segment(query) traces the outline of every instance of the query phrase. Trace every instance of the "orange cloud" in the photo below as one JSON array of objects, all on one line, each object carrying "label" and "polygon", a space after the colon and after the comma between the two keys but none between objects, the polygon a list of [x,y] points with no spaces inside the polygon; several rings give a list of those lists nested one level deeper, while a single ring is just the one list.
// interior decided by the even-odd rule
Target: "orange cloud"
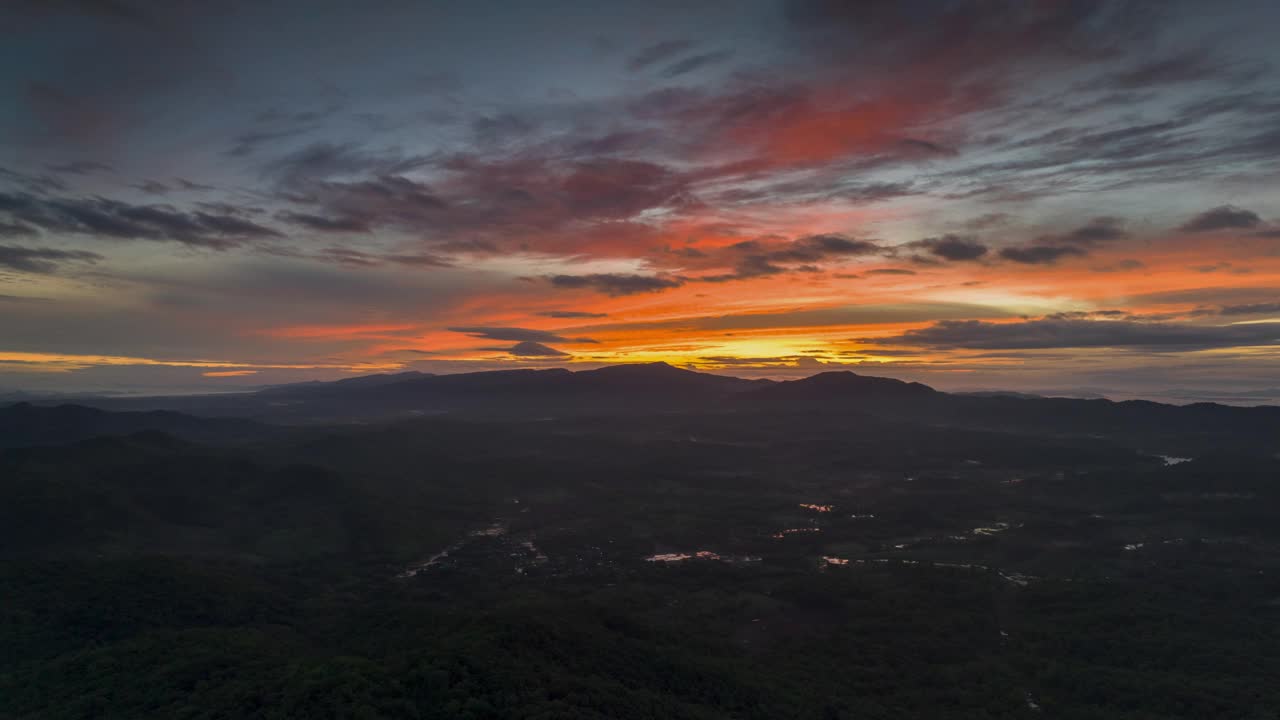
[{"label": "orange cloud", "polygon": [[372,336],[396,334],[414,330],[420,326],[409,324],[371,324],[369,325],[313,325],[291,326],[258,330],[254,334],[287,339],[318,339],[329,340],[351,338],[367,338]]}]

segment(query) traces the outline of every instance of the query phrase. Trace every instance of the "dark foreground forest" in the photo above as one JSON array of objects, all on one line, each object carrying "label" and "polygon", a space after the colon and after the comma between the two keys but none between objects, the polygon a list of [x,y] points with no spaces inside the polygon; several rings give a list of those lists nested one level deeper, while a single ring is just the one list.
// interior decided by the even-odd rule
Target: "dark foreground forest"
[{"label": "dark foreground forest", "polygon": [[1280,704],[1280,427],[1272,410],[962,396],[846,374],[807,382],[739,385],[664,367],[582,379],[473,379],[400,378],[345,386],[302,386],[182,405],[183,415],[107,402],[0,410],[0,718],[1188,718],[1274,718]]}]

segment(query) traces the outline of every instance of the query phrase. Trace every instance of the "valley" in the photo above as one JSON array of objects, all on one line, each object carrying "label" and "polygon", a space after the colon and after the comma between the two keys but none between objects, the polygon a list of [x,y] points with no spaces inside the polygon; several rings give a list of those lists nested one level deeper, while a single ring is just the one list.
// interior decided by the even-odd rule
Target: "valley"
[{"label": "valley", "polygon": [[[537,417],[455,414],[374,423],[275,425],[253,437],[236,432],[214,443],[197,415],[173,428],[197,428],[199,441],[127,423],[124,434],[2,451],[0,586],[6,598],[0,666],[0,715],[56,717],[253,716],[252,698],[286,693],[293,714],[372,711],[377,717],[902,717],[944,707],[949,717],[1253,717],[1250,709],[1280,705],[1274,689],[1280,618],[1280,462],[1271,443],[1187,452],[1213,441],[1185,442],[1177,463],[1150,449],[1185,436],[1182,426],[1137,444],[1129,433],[1016,432],[910,419],[864,402],[855,410],[820,413],[776,408]],[[123,682],[125,677],[152,677],[144,687]]]}]

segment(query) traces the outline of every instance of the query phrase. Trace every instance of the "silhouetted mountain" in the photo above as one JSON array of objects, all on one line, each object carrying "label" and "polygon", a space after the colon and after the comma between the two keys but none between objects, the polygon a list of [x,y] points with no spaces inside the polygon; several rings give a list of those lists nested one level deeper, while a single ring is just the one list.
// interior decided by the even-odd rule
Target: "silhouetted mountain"
[{"label": "silhouetted mountain", "polygon": [[552,415],[568,413],[622,413],[709,409],[727,397],[759,386],[760,382],[682,370],[663,363],[626,365],[576,372],[563,369],[495,371],[424,377],[379,385],[358,393],[324,396],[316,393],[293,397],[294,404],[275,408],[270,416],[304,418],[323,417],[333,419],[451,412],[455,413],[493,415]]},{"label": "silhouetted mountain", "polygon": [[160,430],[193,440],[210,441],[234,441],[264,436],[270,429],[258,424],[243,420],[194,417],[170,411],[114,412],[77,405],[61,405],[54,407],[40,407],[24,402],[0,409],[0,447],[16,447],[63,444],[103,435],[126,435],[148,430]]},{"label": "silhouetted mountain", "polygon": [[608,388],[624,388],[634,389],[645,387],[660,389],[719,389],[731,392],[736,392],[759,386],[773,384],[769,381],[753,381],[740,378],[703,373],[677,368],[665,362],[619,365],[574,373],[581,385]]},{"label": "silhouetted mountain", "polygon": [[400,373],[367,375],[343,379],[335,381],[312,381],[279,385],[263,388],[257,393],[263,395],[292,395],[331,394],[355,391],[412,380],[433,377],[433,374],[414,371]]},{"label": "silhouetted mountain", "polygon": [[942,393],[922,384],[841,372],[828,372],[800,380],[777,383],[740,396],[734,405],[745,410],[765,409],[830,413],[863,412],[887,419],[978,429],[990,429],[1025,433],[1106,436],[1137,444],[1176,449],[1181,442],[1201,449],[1224,445],[1241,446],[1280,439],[1280,406],[1237,407],[1207,403],[1180,406],[1144,401],[1117,402],[1101,399],[1049,398],[1023,395]]},{"label": "silhouetted mountain", "polygon": [[[944,393],[922,384],[840,371],[789,381],[750,380],[675,368],[664,363],[613,366],[584,371],[526,369],[442,375],[411,373],[373,376],[271,388],[259,392],[210,396],[86,401],[108,409],[167,409],[208,416],[237,416],[275,423],[363,422],[448,413],[461,416],[531,418],[574,415],[616,415],[683,412],[804,412],[830,414],[860,413],[895,421],[1040,434],[1116,436],[1135,446],[1172,447],[1187,441],[1201,448],[1269,441],[1280,435],[1280,407],[1264,406],[1250,408],[1203,403],[1177,406],[1145,401],[1114,402],[1102,399],[1053,398],[1001,393]],[[120,420],[125,431],[166,425],[159,418]],[[63,433],[75,437],[93,435],[94,421],[86,419],[80,434]]]},{"label": "silhouetted mountain", "polygon": [[947,396],[923,384],[887,378],[859,375],[849,371],[833,371],[818,374],[802,379],[777,383],[762,387],[741,398],[743,407],[758,408],[783,408],[791,410],[812,409],[832,411],[849,410],[866,412],[874,410],[887,403],[900,407],[904,402],[914,407],[924,403],[931,403]]}]

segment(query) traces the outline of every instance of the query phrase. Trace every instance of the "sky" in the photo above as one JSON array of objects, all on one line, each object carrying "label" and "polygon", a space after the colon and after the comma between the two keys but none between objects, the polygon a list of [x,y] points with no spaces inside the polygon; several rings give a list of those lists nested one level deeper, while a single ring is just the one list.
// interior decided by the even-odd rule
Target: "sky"
[{"label": "sky", "polygon": [[1274,40],[1280,5],[1269,0],[1108,2],[1100,0],[706,0],[702,2],[284,1],[9,0],[0,14],[0,389],[27,391],[206,392],[378,372],[445,372],[662,361],[704,371],[781,379],[835,369],[914,380],[951,390],[999,389],[1195,401],[1280,402],[1280,46]]}]

